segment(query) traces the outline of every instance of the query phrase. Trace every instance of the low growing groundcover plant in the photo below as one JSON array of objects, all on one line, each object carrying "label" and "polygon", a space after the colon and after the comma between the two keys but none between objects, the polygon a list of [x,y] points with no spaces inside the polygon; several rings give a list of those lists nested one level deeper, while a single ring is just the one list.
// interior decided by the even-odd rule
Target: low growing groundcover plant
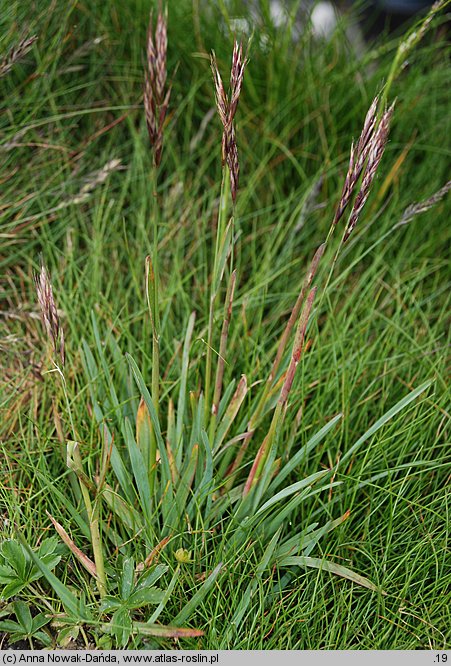
[{"label": "low growing groundcover plant", "polygon": [[[313,570],[342,579],[342,584],[369,590],[382,606],[390,590],[375,575],[341,562],[326,546],[331,533],[353,517],[339,495],[358,457],[366,457],[376,435],[432,392],[435,376],[418,376],[397,401],[387,400],[388,407],[334,458],[320,459],[314,472],[308,463],[337,433],[345,420],[344,410],[329,412],[313,426],[306,421],[306,405],[322,388],[312,366],[324,332],[323,306],[336,282],[336,267],[352,240],[378,173],[397,106],[389,101],[391,87],[406,59],[444,3],[439,3],[401,42],[386,82],[361,119],[361,134],[352,144],[340,196],[325,239],[312,254],[290,309],[273,322],[269,305],[256,315],[240,292],[246,236],[243,232],[244,207],[240,204],[240,179],[244,177],[238,146],[241,136],[236,127],[253,47],[234,41],[229,85],[224,83],[214,51],[211,58],[216,107],[223,135],[217,151],[222,160],[222,179],[198,276],[192,268],[180,280],[189,287],[180,295],[167,289],[166,233],[177,244],[177,230],[167,216],[164,161],[176,72],[167,73],[167,13],[161,8],[148,24],[143,94],[145,118],[153,163],[148,180],[148,196],[152,202],[144,253],[133,261],[142,264],[144,307],[139,315],[140,337],[120,339],[120,313],[113,322],[92,309],[81,345],[82,389],[73,393],[67,347],[70,334],[57,304],[62,295],[53,285],[44,261],[35,276],[38,303],[48,345],[43,375],[53,400],[52,419],[60,450],[51,452],[67,470],[46,490],[53,501],[44,503],[50,535],[33,543],[24,537],[20,520],[12,518],[12,532],[0,546],[0,580],[4,604],[0,609],[0,630],[8,633],[9,641],[27,640],[32,647],[77,644],[107,648],[168,646],[179,640],[184,646],[234,648],[258,601],[264,617]],[[435,195],[411,206],[397,222],[403,225],[441,201],[450,187],[446,184]],[[390,476],[388,471],[357,480],[359,492]],[[83,198],[119,164],[110,161],[101,176],[78,196]],[[197,296],[184,309],[180,304],[201,280],[202,303]],[[236,595],[224,593],[222,586],[228,577],[240,579]],[[270,363],[264,346],[268,325],[273,328]],[[136,349],[152,349],[143,363]],[[34,44],[30,38],[17,51],[27,52]],[[81,402],[87,429],[77,418]],[[241,363],[247,346],[252,362]],[[205,616],[205,603],[218,621]],[[75,580],[66,572],[79,565]],[[55,506],[63,506],[65,511],[55,516]]]}]

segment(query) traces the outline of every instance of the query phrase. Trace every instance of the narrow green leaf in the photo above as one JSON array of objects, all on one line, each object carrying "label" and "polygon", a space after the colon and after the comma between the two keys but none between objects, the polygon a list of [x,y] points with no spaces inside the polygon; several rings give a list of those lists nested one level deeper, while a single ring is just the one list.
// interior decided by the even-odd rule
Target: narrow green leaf
[{"label": "narrow green leaf", "polygon": [[422,393],[430,387],[433,382],[434,381],[430,380],[425,382],[416,389],[412,391],[397,403],[372,425],[342,457],[340,461],[340,467],[351,457],[352,457],[359,447],[395,416],[417,398]]},{"label": "narrow green leaf", "polygon": [[176,626],[185,622],[195,611],[198,606],[209,592],[215,583],[215,582],[222,570],[222,561],[213,571],[203,584],[199,590],[195,593],[191,599],[173,620],[173,624]]},{"label": "narrow green leaf", "polygon": [[180,520],[186,510],[187,499],[190,493],[196,470],[198,458],[199,446],[195,444],[192,449],[188,464],[179,482],[175,495],[175,500],[168,515],[165,518],[165,533],[171,532],[174,529],[178,529],[179,523]]},{"label": "narrow green leaf", "polygon": [[178,565],[170,582],[164,593],[163,597],[160,603],[154,612],[148,620],[148,624],[151,625],[156,622],[156,621],[164,609],[172,593],[179,576],[180,572],[180,565]]},{"label": "narrow green leaf", "polygon": [[294,565],[315,568],[321,570],[327,571],[336,575],[347,579],[359,585],[381,594],[386,595],[384,591],[379,588],[369,580],[347,568],[330,561],[317,558],[302,556],[294,556],[292,557],[288,557],[280,561],[278,565],[282,567]]},{"label": "narrow green leaf", "polygon": [[283,466],[272,482],[269,488],[269,492],[273,491],[280,486],[288,475],[292,473],[301,462],[305,460],[310,452],[318,445],[343,417],[343,414],[340,413],[332,419],[316,433],[312,436],[306,444],[291,458],[287,464]]},{"label": "narrow green leaf", "polygon": [[188,370],[189,364],[189,356],[191,341],[195,323],[196,313],[192,311],[187,324],[182,356],[182,365],[180,377],[180,383],[177,407],[176,440],[172,444],[173,450],[177,450],[181,441],[185,412]]},{"label": "narrow green leaf", "polygon": [[152,510],[152,503],[153,499],[151,493],[148,474],[142,454],[136,442],[132,428],[129,419],[125,419],[124,430],[126,444],[130,459],[134,478],[139,495],[142,512],[145,517],[148,524],[151,522]]},{"label": "narrow green leaf", "polygon": [[255,515],[257,516],[278,502],[295,493],[307,486],[314,484],[318,480],[330,472],[327,470],[315,473],[285,488],[277,493],[263,504],[258,510]]},{"label": "narrow green leaf", "polygon": [[221,420],[218,424],[217,432],[214,443],[213,451],[213,455],[216,455],[221,446],[222,443],[234,421],[245,398],[248,390],[246,377],[243,375],[240,380],[233,396]]},{"label": "narrow green leaf", "polygon": [[150,393],[145,383],[141,373],[135,361],[131,355],[127,353],[126,357],[135,379],[136,384],[147,406],[152,422],[161,458],[162,475],[163,488],[169,483],[171,487],[171,473],[165,445],[161,432],[160,424],[153,403]]},{"label": "narrow green leaf", "polygon": [[248,607],[260,583],[261,577],[270,564],[281,533],[281,528],[272,538],[265,551],[256,569],[253,580],[248,585],[239,603],[229,626],[224,633],[223,639],[220,645],[220,649],[226,649],[226,647],[232,639],[233,635],[239,628]]},{"label": "narrow green leaf", "polygon": [[102,490],[101,495],[107,505],[116,515],[120,521],[128,530],[134,534],[142,528],[144,524],[142,515],[129,503],[112,489],[109,485],[105,485]]}]

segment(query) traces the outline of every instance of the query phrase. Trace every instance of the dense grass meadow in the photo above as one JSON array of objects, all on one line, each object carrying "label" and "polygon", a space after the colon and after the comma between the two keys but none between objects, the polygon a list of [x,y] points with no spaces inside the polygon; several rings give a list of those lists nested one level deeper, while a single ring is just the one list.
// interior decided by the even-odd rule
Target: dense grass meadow
[{"label": "dense grass meadow", "polygon": [[[0,648],[17,640],[31,647],[230,649],[451,649],[449,309],[451,292],[449,194],[406,215],[406,208],[429,199],[449,181],[450,152],[448,2],[432,13],[429,23],[356,47],[351,36],[357,15],[343,15],[329,40],[314,35],[307,19],[274,26],[266,0],[250,4],[177,0],[168,6],[168,77],[173,87],[165,123],[162,159],[156,179],[143,106],[149,0],[98,2],[43,0],[28,3],[2,0],[0,15],[0,343],[1,347],[0,494]],[[395,100],[389,138],[368,200],[347,243],[341,243],[345,220],[328,236],[347,172],[351,142],[357,142],[370,104],[378,93],[380,113]],[[228,83],[234,38],[246,40],[253,33],[235,123],[240,165],[240,182],[234,212],[221,165],[221,123],[217,114],[209,54],[214,50],[224,82]],[[41,322],[34,278],[47,265],[65,343],[65,364],[56,355]],[[272,382],[268,378],[279,343],[315,251],[329,237],[313,282],[318,291],[291,332]],[[286,402],[279,402],[292,364],[292,346],[301,338],[302,352]],[[22,57],[10,57],[19,41],[36,36]],[[159,374],[155,379],[155,336],[159,333]]]}]

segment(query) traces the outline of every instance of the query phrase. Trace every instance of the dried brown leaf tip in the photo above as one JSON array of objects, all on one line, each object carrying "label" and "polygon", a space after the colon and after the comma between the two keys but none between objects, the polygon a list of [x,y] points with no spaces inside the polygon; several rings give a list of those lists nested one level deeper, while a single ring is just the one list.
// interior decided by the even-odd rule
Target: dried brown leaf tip
[{"label": "dried brown leaf tip", "polygon": [[239,164],[234,125],[233,123],[239,100],[243,81],[245,68],[249,59],[243,57],[243,49],[242,44],[235,41],[234,45],[230,78],[230,89],[229,94],[226,94],[214,52],[211,54],[211,66],[215,87],[216,105],[221,122],[223,126],[222,147],[222,158],[223,166],[226,162],[230,173],[231,194],[233,202],[235,202],[238,188],[239,174]]},{"label": "dried brown leaf tip", "polygon": [[38,301],[41,312],[41,319],[49,340],[51,343],[54,353],[60,358],[63,365],[65,360],[65,350],[63,330],[61,326],[57,309],[49,276],[44,264],[41,264],[41,268],[40,273],[35,275],[35,283]]},{"label": "dried brown leaf tip", "polygon": [[163,143],[163,129],[171,95],[172,85],[167,86],[167,13],[160,8],[157,19],[155,33],[153,27],[153,17],[151,12],[147,34],[147,57],[144,86],[144,104],[147,128],[151,145],[153,149],[155,166],[160,166]]},{"label": "dried brown leaf tip", "polygon": [[357,145],[352,144],[349,165],[338,207],[333,221],[336,225],[342,217],[354,193],[357,184],[363,172],[361,184],[350,217],[344,239],[346,241],[357,223],[361,211],[367,199],[387,142],[391,117],[394,109],[394,105],[384,112],[378,122],[377,116],[378,96],[373,101],[367,113],[362,131]]}]

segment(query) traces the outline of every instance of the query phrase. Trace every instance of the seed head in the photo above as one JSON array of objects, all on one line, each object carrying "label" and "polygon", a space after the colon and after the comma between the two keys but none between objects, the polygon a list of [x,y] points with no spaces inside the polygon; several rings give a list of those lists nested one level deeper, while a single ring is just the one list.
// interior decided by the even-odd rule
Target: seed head
[{"label": "seed head", "polygon": [[243,58],[243,49],[242,44],[235,41],[232,57],[232,61],[230,79],[230,93],[226,94],[214,52],[211,54],[211,66],[215,88],[215,96],[218,113],[223,126],[222,147],[222,160],[223,166],[226,162],[230,172],[231,193],[233,202],[235,202],[238,188],[239,176],[239,163],[235,132],[233,121],[235,116],[240,96],[244,75],[245,68],[249,59]]},{"label": "seed head", "polygon": [[33,44],[37,39],[36,35],[22,39],[16,46],[12,47],[6,55],[0,62],[0,77],[6,75],[12,68],[14,64],[25,56],[30,50]]},{"label": "seed head", "polygon": [[360,176],[372,144],[373,135],[376,123],[376,113],[378,102],[378,96],[373,101],[367,113],[362,131],[356,147],[353,143],[351,149],[349,165],[339,204],[334,219],[334,224],[337,224],[343,215],[345,210],[348,205]]},{"label": "seed head", "polygon": [[147,47],[146,52],[147,58],[144,85],[144,105],[146,120],[150,143],[153,149],[155,167],[160,165],[163,145],[163,129],[171,94],[172,84],[166,90],[167,76],[167,12],[160,9],[156,24],[155,35],[153,35],[153,17],[151,12],[147,34]]},{"label": "seed head", "polygon": [[59,357],[63,366],[65,359],[65,350],[63,329],[61,327],[52,287],[48,273],[42,262],[40,273],[35,275],[35,282],[37,297],[41,312],[41,319],[49,340],[51,342],[55,355]]},{"label": "seed head", "polygon": [[368,157],[363,170],[363,176],[360,188],[354,203],[343,241],[346,242],[356,225],[360,214],[368,198],[371,188],[374,179],[385,149],[388,138],[390,122],[394,108],[393,104],[389,109],[384,112],[378,125],[373,132],[368,149]]}]

